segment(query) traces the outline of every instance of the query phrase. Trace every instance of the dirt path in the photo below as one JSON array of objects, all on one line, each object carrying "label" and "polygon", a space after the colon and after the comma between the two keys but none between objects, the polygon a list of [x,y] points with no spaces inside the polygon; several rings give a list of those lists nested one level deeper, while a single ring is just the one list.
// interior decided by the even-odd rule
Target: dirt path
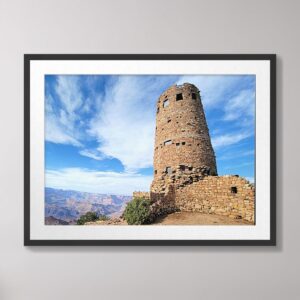
[{"label": "dirt path", "polygon": [[[232,219],[226,216],[221,216],[217,215],[207,214],[192,212],[177,212],[159,218],[153,223],[150,226],[161,225],[254,225],[247,221],[239,219]],[[107,221],[103,221],[89,222],[84,225],[128,225],[126,221],[118,218],[114,218]],[[149,225],[145,225],[145,226],[149,226]]]},{"label": "dirt path", "polygon": [[205,214],[192,212],[176,212],[178,213],[173,213],[157,219],[152,225],[254,225],[247,221],[239,219],[232,219],[226,216],[221,216],[209,214]]}]

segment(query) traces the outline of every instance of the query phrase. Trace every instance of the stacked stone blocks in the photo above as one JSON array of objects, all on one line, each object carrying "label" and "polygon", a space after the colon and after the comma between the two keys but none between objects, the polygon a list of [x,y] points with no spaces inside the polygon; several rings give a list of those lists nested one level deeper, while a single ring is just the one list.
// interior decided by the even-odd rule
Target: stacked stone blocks
[{"label": "stacked stone blocks", "polygon": [[217,176],[217,170],[215,154],[212,145],[198,87],[188,83],[172,86],[160,96],[157,103],[155,144],[154,155],[154,178],[150,188],[151,193],[134,192],[134,197],[150,198],[151,204],[151,210],[154,217],[176,211],[188,211],[227,216],[231,218],[241,218],[253,223],[255,222],[255,187],[245,179],[238,176]]}]

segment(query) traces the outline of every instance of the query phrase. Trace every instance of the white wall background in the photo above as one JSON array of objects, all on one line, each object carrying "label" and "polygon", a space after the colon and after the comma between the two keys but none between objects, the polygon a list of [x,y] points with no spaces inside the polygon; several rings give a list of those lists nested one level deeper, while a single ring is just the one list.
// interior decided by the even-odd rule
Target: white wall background
[{"label": "white wall background", "polygon": [[[34,0],[0,0],[0,134],[1,138],[0,159],[0,300],[71,299],[271,299],[299,299],[299,250],[300,200],[298,188],[300,160],[299,126],[296,122],[299,111],[299,55],[300,51],[299,32],[300,23],[299,19],[300,1],[233,0],[221,1],[129,0],[125,1]],[[68,247],[23,247],[23,53],[278,53],[277,89],[278,93],[278,155],[277,159],[278,169],[278,247],[272,247]]]}]

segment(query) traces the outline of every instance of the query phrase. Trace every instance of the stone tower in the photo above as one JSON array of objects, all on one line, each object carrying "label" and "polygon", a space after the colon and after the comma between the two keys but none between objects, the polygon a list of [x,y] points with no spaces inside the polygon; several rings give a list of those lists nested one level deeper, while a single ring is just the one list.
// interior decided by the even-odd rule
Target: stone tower
[{"label": "stone tower", "polygon": [[154,152],[154,179],[151,188],[151,192],[163,192],[167,183],[179,184],[182,183],[182,178],[188,178],[189,181],[198,181],[204,175],[217,175],[216,161],[214,152],[211,142],[199,91],[195,85],[187,83],[181,85],[174,85],[167,89],[159,98],[157,103],[156,122],[155,147]]}]

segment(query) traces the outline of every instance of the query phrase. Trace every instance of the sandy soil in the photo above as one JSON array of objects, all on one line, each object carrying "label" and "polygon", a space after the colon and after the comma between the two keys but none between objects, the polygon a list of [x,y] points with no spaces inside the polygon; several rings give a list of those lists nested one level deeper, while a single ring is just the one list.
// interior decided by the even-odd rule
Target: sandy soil
[{"label": "sandy soil", "polygon": [[[239,219],[232,219],[226,216],[221,216],[217,215],[207,214],[192,212],[177,212],[161,217],[157,218],[155,222],[151,224],[143,226],[168,225],[254,225],[247,221]],[[126,221],[118,218],[112,218],[111,220],[105,221],[88,222],[84,225],[128,225]]]},{"label": "sandy soil", "polygon": [[247,221],[239,219],[232,219],[226,216],[222,216],[209,214],[205,214],[192,212],[176,212],[157,219],[152,225],[254,225]]}]

